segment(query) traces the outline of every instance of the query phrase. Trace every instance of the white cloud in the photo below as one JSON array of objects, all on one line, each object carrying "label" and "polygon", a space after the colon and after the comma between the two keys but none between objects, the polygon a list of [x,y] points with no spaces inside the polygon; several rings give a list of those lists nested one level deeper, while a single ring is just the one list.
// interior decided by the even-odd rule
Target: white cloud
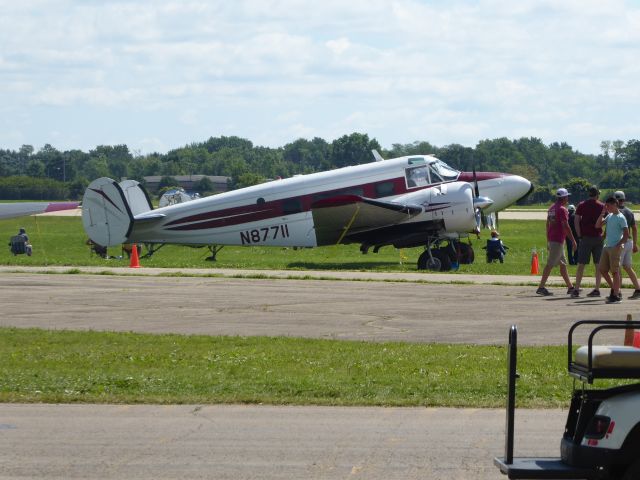
[{"label": "white cloud", "polygon": [[473,145],[483,138],[541,135],[545,141],[565,140],[579,149],[596,152],[603,137],[637,136],[637,114],[640,104],[638,89],[640,41],[640,7],[629,1],[568,0],[564,2],[528,0],[513,2],[501,0],[426,2],[414,0],[327,1],[315,4],[299,0],[193,1],[88,2],[62,0],[54,1],[2,2],[3,14],[0,18],[0,114],[30,108],[30,123],[18,122],[11,135],[0,136],[0,148],[18,148],[17,139],[39,145],[51,136],[38,108],[59,108],[64,121],[55,126],[61,143],[89,137],[100,143],[100,132],[74,137],[80,112],[97,118],[83,118],[82,123],[116,122],[121,115],[145,118],[135,126],[108,125],[120,141],[160,149],[205,139],[192,136],[241,135],[276,146],[305,135],[335,138],[356,129],[376,137],[384,145],[422,140],[437,144],[459,143]]}]

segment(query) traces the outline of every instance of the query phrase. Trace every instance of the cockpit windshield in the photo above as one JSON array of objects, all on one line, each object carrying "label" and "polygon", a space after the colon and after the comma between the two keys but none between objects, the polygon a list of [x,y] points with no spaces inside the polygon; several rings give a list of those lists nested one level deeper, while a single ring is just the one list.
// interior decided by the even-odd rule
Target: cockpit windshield
[{"label": "cockpit windshield", "polygon": [[427,161],[422,157],[409,158],[409,167],[405,169],[407,188],[413,188],[453,181],[457,180],[460,172],[454,169],[438,159],[431,159]]},{"label": "cockpit windshield", "polygon": [[[441,178],[444,182],[457,180],[460,172],[454,169],[441,160],[437,160],[429,165],[432,172],[432,182],[435,183],[437,177]],[[435,172],[435,178],[433,177]]]}]

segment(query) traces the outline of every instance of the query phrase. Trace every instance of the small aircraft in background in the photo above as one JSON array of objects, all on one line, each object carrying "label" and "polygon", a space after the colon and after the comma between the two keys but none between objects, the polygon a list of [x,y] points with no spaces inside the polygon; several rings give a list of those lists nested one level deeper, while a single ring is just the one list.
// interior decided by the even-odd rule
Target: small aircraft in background
[{"label": "small aircraft in background", "polygon": [[119,183],[107,177],[96,179],[87,187],[82,204],[82,219],[86,233],[97,245],[112,246],[124,243],[169,244],[222,246],[227,245],[305,247],[358,243],[363,253],[389,245],[399,248],[426,246],[418,261],[418,269],[450,270],[452,257],[465,264],[473,262],[473,251],[470,244],[458,241],[472,233],[479,233],[482,217],[506,208],[528,194],[533,188],[529,181],[517,175],[488,172],[460,172],[432,155],[414,155],[385,160],[374,150],[375,162],[273,181],[153,210],[148,194],[136,180],[126,180]]},{"label": "small aircraft in background", "polygon": [[57,211],[74,209],[80,207],[80,202],[18,202],[14,203],[0,203],[0,219],[5,219],[36,214],[47,213]]}]

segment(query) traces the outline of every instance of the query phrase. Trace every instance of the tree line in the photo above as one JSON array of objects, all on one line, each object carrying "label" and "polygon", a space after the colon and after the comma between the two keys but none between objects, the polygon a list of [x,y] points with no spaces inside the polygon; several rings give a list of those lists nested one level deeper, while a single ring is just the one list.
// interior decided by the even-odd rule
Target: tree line
[{"label": "tree line", "polygon": [[[547,145],[535,137],[515,139],[502,138],[482,140],[473,148],[455,144],[438,147],[426,141],[392,145],[390,149],[383,149],[375,139],[361,133],[353,133],[328,142],[321,138],[299,139],[278,148],[255,146],[250,140],[232,136],[212,137],[205,141],[193,143],[166,153],[137,154],[130,151],[127,145],[99,146],[88,152],[77,150],[60,151],[48,144],[36,151],[32,145],[24,145],[18,150],[0,149],[0,199],[80,199],[89,181],[105,175],[114,179],[131,178],[144,183],[144,176],[160,175],[164,177],[162,185],[167,186],[173,176],[203,174],[229,177],[229,189],[240,188],[278,177],[283,178],[369,162],[373,160],[371,149],[377,149],[385,158],[421,154],[433,154],[458,170],[498,171],[518,174],[533,182],[536,190],[523,202],[528,203],[549,202],[557,186],[564,186],[573,193],[573,200],[583,199],[590,184],[596,184],[605,192],[623,189],[631,201],[640,201],[640,140],[602,141],[600,154],[583,154],[564,142]],[[206,190],[208,183],[204,181],[202,187]]]}]

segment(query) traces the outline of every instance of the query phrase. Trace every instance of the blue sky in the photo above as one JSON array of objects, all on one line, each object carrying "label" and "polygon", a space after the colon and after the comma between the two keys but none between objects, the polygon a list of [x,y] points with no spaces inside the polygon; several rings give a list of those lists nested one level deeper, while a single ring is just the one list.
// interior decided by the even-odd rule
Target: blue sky
[{"label": "blue sky", "polygon": [[277,147],[300,138],[321,137],[329,141],[352,132],[368,133],[384,147],[423,139],[439,147],[453,143],[474,147],[481,139],[539,137],[546,143],[563,140],[584,153],[599,153],[601,140],[640,139],[640,2],[619,0],[419,1],[342,0],[182,1],[0,1],[0,148],[16,149],[27,143],[38,149],[48,142],[60,150],[78,148],[87,151],[101,144],[127,144],[134,153],[162,152],[214,136],[235,135],[250,139],[254,144]]}]

